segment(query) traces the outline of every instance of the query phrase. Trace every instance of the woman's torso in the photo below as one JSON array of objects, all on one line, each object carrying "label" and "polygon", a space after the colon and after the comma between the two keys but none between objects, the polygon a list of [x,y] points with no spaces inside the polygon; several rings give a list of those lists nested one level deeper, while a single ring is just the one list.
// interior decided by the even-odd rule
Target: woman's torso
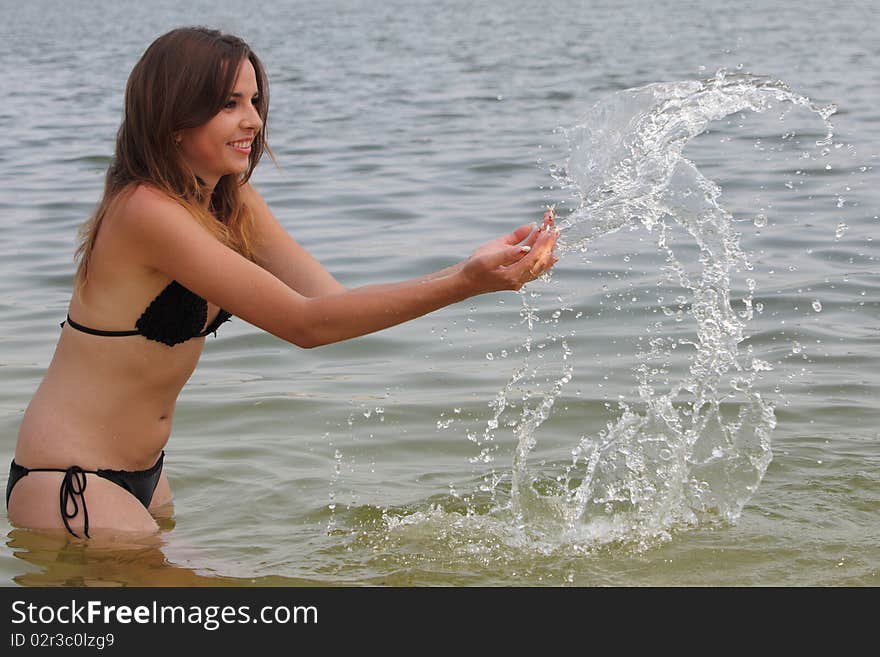
[{"label": "woman's torso", "polygon": [[[177,396],[195,368],[203,346],[204,338],[191,338],[172,347],[142,336],[108,337],[87,334],[64,325],[51,364],[26,411],[19,432],[15,461],[27,467],[66,467],[75,464],[85,468],[144,469],[153,465],[168,440]],[[126,204],[120,203],[116,214],[108,214],[100,227],[90,260],[88,280],[72,296],[68,314],[79,324],[102,330],[132,330],[144,310],[172,280],[143,264],[136,245],[127,240],[118,218],[125,212]],[[219,308],[208,303],[206,326],[216,317]]]}]

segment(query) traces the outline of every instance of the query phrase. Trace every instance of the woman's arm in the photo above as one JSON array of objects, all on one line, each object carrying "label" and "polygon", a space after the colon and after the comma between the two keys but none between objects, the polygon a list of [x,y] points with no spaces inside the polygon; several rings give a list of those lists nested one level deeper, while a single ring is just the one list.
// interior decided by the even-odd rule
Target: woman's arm
[{"label": "woman's arm", "polygon": [[553,229],[542,230],[527,253],[518,245],[472,256],[453,272],[436,278],[365,287],[309,298],[294,290],[279,278],[220,243],[182,207],[160,193],[147,187],[140,187],[128,199],[119,217],[120,229],[139,254],[143,265],[160,271],[202,297],[282,339],[302,347],[309,348],[371,333],[409,320],[475,295],[493,291],[517,289],[536,276],[534,268],[545,271],[556,261],[551,252],[557,236]]},{"label": "woman's arm", "polygon": [[[257,243],[255,249],[255,262],[304,296],[313,297],[342,292],[348,289],[337,281],[309,252],[296,242],[282,226],[260,194],[249,182],[242,187],[243,199],[253,210],[257,231]],[[505,246],[520,244],[532,246],[538,234],[533,224],[525,224],[508,235],[486,243],[476,251],[475,255],[496,250]],[[453,274],[460,270],[464,263],[457,263],[440,271],[421,277],[417,280],[429,280]],[[551,209],[544,216],[543,228],[554,220]]]},{"label": "woman's arm", "polygon": [[[487,242],[476,250],[473,255],[478,256],[485,253],[490,253],[508,246],[518,245],[532,247],[540,233],[534,224],[526,224],[519,227],[509,234]],[[464,261],[437,272],[421,278],[420,280],[428,280],[456,273],[465,265]],[[544,217],[541,229],[544,229],[553,224],[554,218],[552,211],[548,210]]]}]

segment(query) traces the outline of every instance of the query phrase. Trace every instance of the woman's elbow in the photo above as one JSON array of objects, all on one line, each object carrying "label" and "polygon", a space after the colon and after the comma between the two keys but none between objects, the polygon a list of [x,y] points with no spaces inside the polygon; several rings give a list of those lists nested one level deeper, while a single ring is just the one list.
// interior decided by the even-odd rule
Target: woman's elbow
[{"label": "woman's elbow", "polygon": [[305,349],[312,349],[323,346],[330,343],[327,341],[323,341],[315,339],[300,339],[296,342],[293,343],[299,347]]},{"label": "woman's elbow", "polygon": [[279,337],[303,349],[311,349],[337,342],[345,338],[337,331],[333,330],[324,316],[323,303],[318,299],[309,298],[298,310],[297,314],[298,320],[289,328],[285,335]]},{"label": "woman's elbow", "polygon": [[302,349],[312,349],[326,344],[326,342],[321,341],[312,331],[296,331],[294,334],[283,337],[286,341]]},{"label": "woman's elbow", "polygon": [[328,335],[326,331],[321,331],[318,327],[311,323],[304,323],[295,327],[285,335],[281,336],[284,340],[298,347],[305,349],[311,349],[329,344],[335,341]]}]

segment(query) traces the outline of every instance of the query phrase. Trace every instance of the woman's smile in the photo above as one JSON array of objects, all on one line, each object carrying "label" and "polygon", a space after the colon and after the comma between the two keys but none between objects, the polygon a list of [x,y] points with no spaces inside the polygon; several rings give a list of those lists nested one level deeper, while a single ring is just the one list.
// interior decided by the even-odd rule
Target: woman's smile
[{"label": "woman's smile", "polygon": [[249,155],[251,151],[251,147],[252,139],[248,139],[228,143],[235,151],[248,155]]}]

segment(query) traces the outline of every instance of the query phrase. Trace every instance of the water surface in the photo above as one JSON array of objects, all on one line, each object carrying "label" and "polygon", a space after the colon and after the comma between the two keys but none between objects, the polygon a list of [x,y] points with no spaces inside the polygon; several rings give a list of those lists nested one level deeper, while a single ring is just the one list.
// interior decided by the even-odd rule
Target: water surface
[{"label": "water surface", "polygon": [[[281,166],[264,161],[254,180],[285,227],[348,286],[410,278],[450,265],[482,242],[556,207],[566,224],[564,256],[551,277],[516,293],[479,297],[389,331],[317,350],[301,351],[235,319],[207,344],[200,366],[180,397],[166,463],[177,502],[156,544],[83,546],[0,524],[6,540],[0,572],[7,585],[784,585],[877,585],[880,574],[878,247],[880,121],[874,3],[761,3],[506,3],[490,9],[471,3],[282,2],[245,15],[234,2],[89,3],[69,12],[41,0],[4,12],[2,66],[9,91],[0,107],[0,124],[10,141],[0,155],[0,387],[0,448],[11,459],[21,416],[52,355],[70,293],[76,228],[97,204],[118,123],[125,77],[154,37],[179,24],[206,24],[238,33],[251,43],[268,68],[272,94],[269,138]],[[719,79],[744,86],[727,95],[757,102],[763,82],[796,98],[725,110],[642,153],[684,158],[694,169],[632,169],[643,188],[599,187],[620,160],[607,133],[593,143],[586,137],[623,106],[633,116],[652,116],[645,89],[692,96]],[[699,231],[708,206],[723,220],[713,238]],[[627,147],[637,146],[638,124],[617,125]],[[702,394],[706,414],[686,415]]]}]

